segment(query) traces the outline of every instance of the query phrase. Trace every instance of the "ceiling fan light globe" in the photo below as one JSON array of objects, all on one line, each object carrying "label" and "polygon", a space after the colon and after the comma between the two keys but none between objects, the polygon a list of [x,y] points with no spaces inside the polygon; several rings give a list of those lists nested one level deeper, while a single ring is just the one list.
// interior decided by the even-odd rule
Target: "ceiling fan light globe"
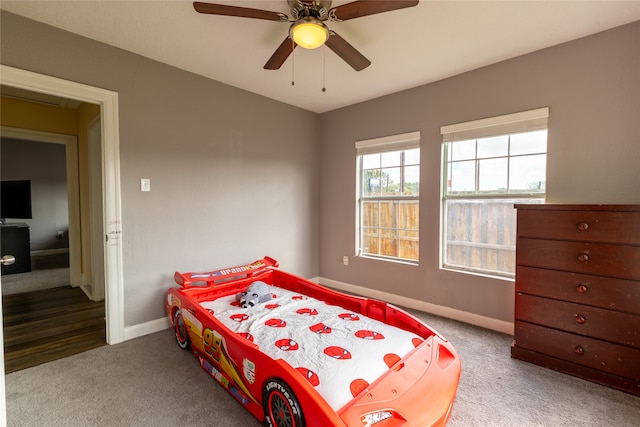
[{"label": "ceiling fan light globe", "polygon": [[323,45],[327,40],[329,36],[329,30],[322,22],[312,18],[305,18],[293,24],[290,31],[290,34],[295,43],[301,47],[307,49],[314,49]]}]

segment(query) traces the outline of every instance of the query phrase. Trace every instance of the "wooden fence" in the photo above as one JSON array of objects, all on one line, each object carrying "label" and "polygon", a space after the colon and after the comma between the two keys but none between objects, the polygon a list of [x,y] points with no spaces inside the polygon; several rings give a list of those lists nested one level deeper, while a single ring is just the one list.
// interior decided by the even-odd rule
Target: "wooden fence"
[{"label": "wooden fence", "polygon": [[[515,271],[515,243],[516,211],[513,206],[514,200],[471,201],[467,200],[449,200],[447,203],[445,227],[445,265],[489,272],[499,272],[511,276]],[[368,254],[395,257],[417,261],[419,257],[419,202],[415,201],[373,201],[364,203],[362,212],[363,228],[363,251]]]},{"label": "wooden fence", "polygon": [[465,200],[448,200],[446,210],[445,254],[444,261],[445,265],[454,266],[489,272],[515,273],[516,212],[513,200],[479,200],[475,201]]},{"label": "wooden fence", "polygon": [[362,221],[363,227],[363,251],[368,254],[403,258],[409,260],[419,260],[419,204],[417,200],[405,201],[393,201],[374,201],[363,203]]}]

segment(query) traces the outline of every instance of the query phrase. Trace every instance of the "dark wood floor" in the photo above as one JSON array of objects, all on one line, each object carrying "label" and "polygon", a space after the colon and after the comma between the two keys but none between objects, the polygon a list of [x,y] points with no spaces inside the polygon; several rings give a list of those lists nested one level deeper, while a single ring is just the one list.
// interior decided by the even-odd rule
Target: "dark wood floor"
[{"label": "dark wood floor", "polygon": [[31,270],[40,270],[60,268],[69,268],[69,253],[63,253],[61,254],[55,254],[40,256],[31,256]]},{"label": "dark wood floor", "polygon": [[105,302],[96,302],[89,300],[81,289],[67,286],[27,293],[3,296],[2,300],[3,308],[5,367],[5,372],[9,373],[82,352],[105,345]]}]

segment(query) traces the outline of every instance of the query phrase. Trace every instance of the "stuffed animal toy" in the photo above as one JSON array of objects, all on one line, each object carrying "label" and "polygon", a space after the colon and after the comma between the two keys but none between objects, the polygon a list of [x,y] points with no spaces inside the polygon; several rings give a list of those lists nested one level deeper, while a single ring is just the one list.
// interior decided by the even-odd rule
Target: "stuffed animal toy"
[{"label": "stuffed animal toy", "polygon": [[256,304],[271,300],[272,296],[269,285],[265,283],[260,281],[256,281],[249,286],[245,292],[238,293],[236,296],[236,301],[239,301],[241,306],[244,308],[249,308],[255,306]]}]

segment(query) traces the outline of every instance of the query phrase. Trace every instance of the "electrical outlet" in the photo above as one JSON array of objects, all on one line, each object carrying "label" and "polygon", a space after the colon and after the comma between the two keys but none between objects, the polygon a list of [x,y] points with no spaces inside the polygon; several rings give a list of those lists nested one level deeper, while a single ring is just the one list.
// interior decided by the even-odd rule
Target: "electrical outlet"
[{"label": "electrical outlet", "polygon": [[343,264],[344,266],[348,266],[349,264],[349,257],[347,256],[343,256]]}]

